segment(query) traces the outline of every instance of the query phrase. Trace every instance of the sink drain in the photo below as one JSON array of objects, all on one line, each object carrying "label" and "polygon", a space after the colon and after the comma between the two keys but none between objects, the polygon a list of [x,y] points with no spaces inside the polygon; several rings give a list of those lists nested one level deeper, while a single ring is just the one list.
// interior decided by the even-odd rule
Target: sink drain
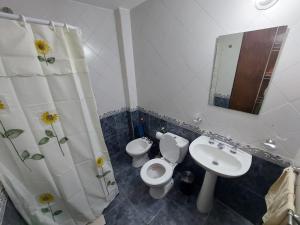
[{"label": "sink drain", "polygon": [[212,164],[217,166],[218,165],[220,164],[216,161],[212,161]]}]

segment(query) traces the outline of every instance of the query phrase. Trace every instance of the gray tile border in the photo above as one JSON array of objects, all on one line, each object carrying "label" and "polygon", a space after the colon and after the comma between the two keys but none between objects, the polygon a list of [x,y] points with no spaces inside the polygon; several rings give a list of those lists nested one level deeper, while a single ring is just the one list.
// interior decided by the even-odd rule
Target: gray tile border
[{"label": "gray tile border", "polygon": [[[230,145],[236,144],[240,144],[240,149],[252,155],[254,155],[267,161],[271,162],[280,166],[285,167],[292,165],[292,161],[281,157],[281,156],[270,153],[262,149],[248,145],[243,145],[238,142],[234,140],[229,140],[226,137],[216,133],[212,133],[215,137],[217,139],[226,143]],[[144,109],[145,108],[138,107],[138,110],[144,113],[146,113],[158,118],[174,124],[180,127],[187,129],[200,135],[202,135],[211,136],[210,131],[206,130],[203,130],[198,127],[179,120],[169,117],[165,115],[161,115],[153,111]]]},{"label": "gray tile border", "polygon": [[[116,110],[106,113],[101,116],[100,115],[100,119],[126,111],[132,112],[137,110],[141,112],[163,120],[167,122],[186,129],[195,133],[199,135],[204,135],[209,136],[210,132],[207,130],[200,129],[199,127],[179,120],[173,118],[166,115],[162,115],[153,111],[149,110],[146,109],[141,107],[133,108],[132,109],[124,107],[118,110]],[[213,133],[217,139],[226,143],[230,145],[235,144],[240,144],[240,149],[252,155],[256,156],[265,160],[271,162],[280,166],[285,167],[292,165],[292,160],[289,160],[282,157],[278,155],[268,152],[263,149],[248,145],[243,145],[238,142],[239,141],[233,140],[228,141],[226,137],[216,133]]]}]

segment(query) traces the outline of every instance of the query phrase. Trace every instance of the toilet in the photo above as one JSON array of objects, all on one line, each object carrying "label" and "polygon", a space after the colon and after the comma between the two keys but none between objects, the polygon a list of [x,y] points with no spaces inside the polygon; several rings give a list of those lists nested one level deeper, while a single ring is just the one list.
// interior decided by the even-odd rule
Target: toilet
[{"label": "toilet", "polygon": [[134,140],[128,143],[126,147],[126,151],[132,158],[132,166],[136,168],[138,168],[142,166],[148,161],[149,161],[148,152],[150,149],[153,143],[151,140],[145,137],[143,137]]},{"label": "toilet", "polygon": [[157,158],[150,160],[143,165],[141,170],[140,175],[145,184],[150,187],[149,192],[152,197],[156,199],[160,199],[164,197],[169,191],[173,187],[174,181],[172,177],[173,176],[173,172],[177,164],[182,162],[186,155],[188,150],[189,141],[177,135],[168,132],[168,133],[156,135],[161,139],[159,145],[162,158]]}]

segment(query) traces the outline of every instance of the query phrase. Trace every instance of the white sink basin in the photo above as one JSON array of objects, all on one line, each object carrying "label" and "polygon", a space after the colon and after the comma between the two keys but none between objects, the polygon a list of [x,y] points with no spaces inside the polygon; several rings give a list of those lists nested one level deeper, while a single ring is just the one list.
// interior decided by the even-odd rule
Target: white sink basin
[{"label": "white sink basin", "polygon": [[238,149],[237,150],[236,154],[231,153],[231,148],[227,144],[221,151],[217,146],[220,142],[216,140],[214,144],[209,144],[209,138],[205,136],[201,136],[193,141],[189,147],[189,151],[192,157],[198,165],[202,166],[205,169],[213,172],[219,176],[226,177],[237,177],[242,175],[246,173],[249,169],[251,165],[252,159],[251,155]]},{"label": "white sink basin", "polygon": [[[197,164],[205,169],[206,171],[205,177],[197,201],[197,206],[198,210],[202,213],[208,213],[211,209],[213,204],[214,190],[217,178],[217,176],[232,178],[240,176],[246,173],[249,169],[251,165],[252,159],[251,155],[238,149],[236,151],[232,151],[232,147],[224,143],[214,139],[214,144],[209,144],[209,137],[205,136],[200,136],[191,143],[189,147],[189,151],[192,157]],[[218,144],[225,144],[223,149],[218,148]]]}]

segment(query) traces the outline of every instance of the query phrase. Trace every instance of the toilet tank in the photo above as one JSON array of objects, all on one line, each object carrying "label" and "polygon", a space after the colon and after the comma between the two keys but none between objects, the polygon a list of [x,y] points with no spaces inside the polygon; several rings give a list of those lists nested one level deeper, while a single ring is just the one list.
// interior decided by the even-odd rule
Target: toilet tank
[{"label": "toilet tank", "polygon": [[186,139],[182,137],[172,133],[168,132],[164,134],[167,134],[175,139],[178,147],[179,147],[180,151],[180,155],[177,163],[181,163],[184,159],[188,151],[189,143],[190,142]]}]

